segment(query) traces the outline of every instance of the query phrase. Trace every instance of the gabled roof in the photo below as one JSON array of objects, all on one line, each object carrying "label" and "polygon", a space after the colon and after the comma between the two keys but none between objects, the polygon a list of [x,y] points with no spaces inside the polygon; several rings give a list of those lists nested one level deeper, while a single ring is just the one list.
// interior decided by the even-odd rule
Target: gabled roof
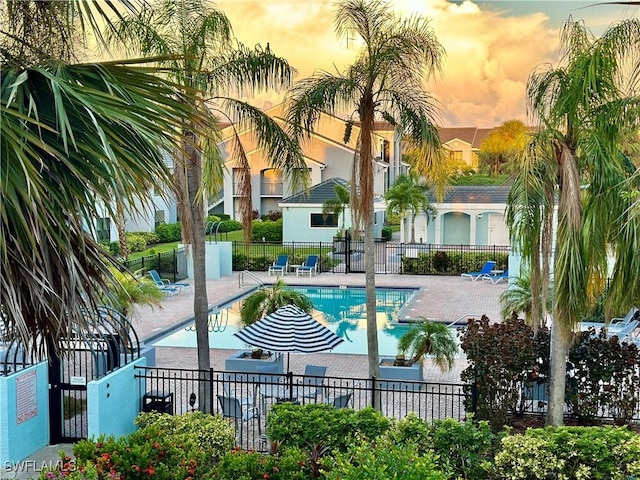
[{"label": "gabled roof", "polygon": [[327,200],[336,198],[336,196],[334,188],[336,184],[346,186],[348,182],[341,178],[334,177],[320,183],[311,187],[308,192],[300,192],[284,199],[279,202],[281,204],[322,204]]},{"label": "gabled roof", "polygon": [[438,127],[438,131],[440,136],[441,142],[445,144],[453,140],[457,139],[470,145],[474,148],[479,149],[482,141],[494,128],[461,127],[460,127]]},{"label": "gabled roof", "polygon": [[[500,185],[498,186],[458,186],[450,187],[446,192],[442,204],[456,203],[471,204],[487,203],[488,204],[506,204],[508,195],[511,188],[511,185]],[[434,194],[430,192],[429,197],[430,202],[435,203],[436,201]]]}]

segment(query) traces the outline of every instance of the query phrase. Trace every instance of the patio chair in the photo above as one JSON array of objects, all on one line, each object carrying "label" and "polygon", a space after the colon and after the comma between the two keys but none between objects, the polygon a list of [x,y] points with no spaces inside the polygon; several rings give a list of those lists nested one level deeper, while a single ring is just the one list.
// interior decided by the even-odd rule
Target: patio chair
[{"label": "patio chair", "polygon": [[491,275],[491,271],[494,270],[496,263],[495,261],[487,261],[480,271],[474,272],[470,272],[461,274],[462,279],[469,278],[473,281],[475,281],[479,278],[487,277]]},{"label": "patio chair", "polygon": [[325,383],[327,367],[326,366],[310,365],[311,364],[305,366],[304,377],[303,384],[305,388],[303,388],[301,397],[310,399],[312,398],[317,401],[318,395],[322,395],[325,387],[324,383]]},{"label": "patio chair", "polygon": [[288,255],[279,255],[276,262],[271,265],[268,270],[268,274],[270,277],[272,273],[285,275],[287,271],[288,267]]},{"label": "patio chair", "polygon": [[220,407],[222,416],[234,420],[235,430],[238,431],[239,421],[240,423],[240,445],[242,445],[243,433],[242,423],[257,419],[259,436],[261,433],[261,420],[260,409],[254,406],[243,408],[240,402],[237,398],[218,395],[217,397]]},{"label": "patio chair", "polygon": [[164,288],[171,288],[175,289],[179,294],[183,287],[184,289],[191,288],[191,284],[187,283],[177,283],[171,282],[167,279],[163,279],[159,276],[158,272],[154,269],[148,271],[149,275],[155,283],[161,290]]},{"label": "patio chair", "polygon": [[230,386],[228,382],[224,381],[223,384],[224,397],[235,398],[239,400],[242,407],[247,406],[255,406],[255,397],[250,395],[246,397],[237,397],[233,391],[232,391]]},{"label": "patio chair", "polygon": [[634,319],[628,323],[618,328],[614,325],[607,328],[607,332],[606,335],[609,340],[614,336],[617,336],[619,341],[623,341],[626,340],[626,337],[630,336],[633,331],[640,326],[640,319]]},{"label": "patio chair", "polygon": [[302,273],[309,273],[310,277],[318,273],[318,255],[309,255],[303,265],[299,266],[296,270],[296,276],[298,276]]},{"label": "patio chair", "polygon": [[255,370],[259,373],[258,378],[259,392],[262,411],[266,411],[266,400],[269,398],[280,398],[283,396],[284,386],[281,381],[283,377],[279,370],[278,365],[272,364],[270,365],[258,366]]},{"label": "patio chair", "polygon": [[351,400],[353,394],[354,393],[350,392],[336,397],[327,402],[329,403],[329,404],[336,408],[347,408],[349,403]]},{"label": "patio chair", "polygon": [[[636,307],[632,307],[629,311],[625,317],[615,317],[611,319],[607,328],[607,332],[612,332],[619,331],[627,327],[632,321],[639,319],[638,317],[633,318],[636,315],[640,316],[640,310]],[[585,331],[591,328],[599,329],[600,328],[604,328],[605,324],[602,322],[581,322],[581,330]]]},{"label": "patio chair", "polygon": [[489,280],[494,285],[502,281],[508,282],[509,275],[508,270],[507,268],[503,273],[490,274],[489,276],[485,276],[481,277],[483,281],[485,280]]}]

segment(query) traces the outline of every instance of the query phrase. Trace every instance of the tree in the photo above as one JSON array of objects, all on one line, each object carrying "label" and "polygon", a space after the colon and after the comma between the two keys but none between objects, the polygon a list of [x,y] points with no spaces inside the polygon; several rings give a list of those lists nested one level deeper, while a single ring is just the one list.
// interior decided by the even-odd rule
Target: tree
[{"label": "tree", "polygon": [[[270,87],[281,88],[288,87],[293,70],[285,60],[274,55],[268,46],[263,49],[258,45],[252,50],[241,45],[233,46],[232,29],[227,17],[207,1],[162,0],[144,8],[138,13],[125,15],[116,25],[117,29],[109,38],[127,43],[127,47],[144,53],[164,57],[160,64],[169,68],[170,77],[189,90],[201,90],[210,97],[192,106],[201,110],[211,109],[234,123],[234,129],[246,128],[249,124],[255,128],[258,147],[264,151],[272,167],[282,170],[296,189],[308,184],[307,170],[299,146],[265,113],[247,103],[230,96],[230,92],[251,93]],[[208,307],[206,288],[205,255],[205,208],[202,198],[207,198],[222,184],[224,164],[215,142],[219,136],[218,121],[212,115],[206,125],[191,124],[179,132],[183,147],[175,160],[176,177],[179,184],[179,205],[183,235],[186,242],[191,244],[194,269],[194,311],[198,352],[198,368],[202,371],[210,370],[209,338],[207,329]],[[234,150],[240,168],[240,208],[245,238],[251,239],[252,208],[249,163],[238,133],[235,129]],[[208,389],[201,389],[199,406],[204,411],[209,411]]]},{"label": "tree", "polygon": [[302,310],[308,313],[312,312],[314,308],[313,302],[306,295],[287,288],[286,285],[282,279],[278,279],[271,287],[263,287],[246,297],[243,301],[240,312],[241,314],[241,320],[244,326],[251,325],[265,316],[273,313],[280,308],[287,305],[292,304],[296,305]]},{"label": "tree", "polygon": [[[102,214],[103,208],[114,215],[111,200],[115,197],[128,200],[132,205],[152,188],[170,177],[158,147],[174,148],[166,133],[183,127],[183,119],[192,119],[196,113],[189,104],[176,100],[176,93],[188,98],[193,93],[181,91],[180,86],[152,75],[154,68],[123,63],[67,64],[59,60],[72,59],[70,42],[74,39],[74,20],[82,16],[85,25],[95,25],[98,21],[91,16],[90,4],[83,2],[20,2],[4,2],[10,20],[2,37],[0,80],[0,262],[0,306],[3,328],[19,336],[25,345],[41,350],[46,345],[57,349],[60,340],[73,330],[80,331],[86,327],[87,312],[96,313],[98,303],[110,295],[109,287],[114,278],[108,267],[115,262],[86,232]],[[37,35],[24,24],[40,20]]]},{"label": "tree", "polygon": [[480,165],[489,168],[492,176],[496,176],[501,173],[512,173],[514,169],[516,157],[523,152],[528,140],[528,129],[520,120],[510,120],[505,122],[499,127],[491,131],[483,141],[480,146],[479,157]]},{"label": "tree", "polygon": [[441,160],[441,144],[434,121],[436,101],[423,90],[422,81],[440,70],[443,49],[425,17],[415,16],[405,20],[395,17],[387,4],[380,1],[344,0],[338,4],[336,14],[336,31],[339,36],[360,37],[364,43],[355,61],[341,73],[317,72],[312,76],[295,84],[288,98],[287,120],[296,137],[310,136],[322,113],[353,112],[345,133],[345,141],[349,140],[356,116],[359,126],[357,148],[352,171],[350,199],[354,225],[364,230],[367,321],[367,334],[369,374],[379,376],[379,364],[376,310],[374,240],[373,141],[374,120],[378,116],[393,124],[409,143],[421,146],[420,173],[427,172]]},{"label": "tree", "polygon": [[136,271],[133,274],[127,271],[121,271],[114,267],[109,267],[115,281],[111,286],[112,298],[106,298],[104,303],[110,305],[127,317],[129,310],[133,304],[137,303],[152,306],[157,306],[165,295],[150,278],[141,276],[141,272]]},{"label": "tree", "polygon": [[[520,275],[500,296],[500,301],[502,308],[501,314],[503,319],[508,318],[515,314],[517,316],[522,312],[525,316],[525,322],[536,332],[540,327],[544,326],[544,319],[540,317],[534,322],[532,314],[533,310],[532,302],[533,298],[529,272],[521,270]],[[551,286],[546,296],[546,307],[538,306],[538,311],[550,311],[552,307],[552,303],[553,293]],[[540,296],[537,296],[535,300],[540,301]]]},{"label": "tree", "polygon": [[322,211],[324,221],[330,214],[335,219],[341,218],[340,237],[345,234],[345,218],[344,213],[350,202],[350,193],[348,185],[336,184],[334,186],[335,198],[326,200],[323,204]]},{"label": "tree", "polygon": [[422,361],[428,355],[433,356],[433,363],[443,371],[451,370],[456,355],[458,351],[456,340],[453,332],[446,324],[430,321],[422,317],[420,322],[411,326],[400,338],[398,342],[398,350],[404,354],[410,354],[409,364]]},{"label": "tree", "polygon": [[637,253],[640,246],[640,216],[631,214],[631,192],[638,190],[637,178],[631,177],[633,169],[620,150],[623,141],[640,124],[640,98],[638,88],[640,76],[640,21],[636,19],[625,20],[612,26],[599,38],[594,37],[583,24],[569,19],[563,26],[561,40],[563,63],[557,67],[547,66],[532,72],[527,85],[528,106],[541,129],[532,139],[525,150],[518,175],[509,194],[507,216],[513,243],[518,245],[531,270],[532,316],[535,322],[544,314],[538,306],[547,304],[536,297],[544,295],[549,285],[554,211],[557,207],[557,231],[555,240],[553,323],[551,334],[550,400],[547,424],[562,425],[564,407],[567,354],[574,330],[589,307],[593,298],[603,291],[607,272],[607,252],[611,248],[615,255],[615,264],[607,297],[606,312],[626,309],[640,298],[640,259]]},{"label": "tree", "polygon": [[400,228],[400,239],[401,243],[405,243],[405,235],[404,231],[406,214],[411,211],[410,236],[410,243],[415,243],[415,219],[418,214],[422,212],[426,214],[428,218],[436,214],[437,210],[430,204],[427,194],[429,187],[418,179],[417,175],[411,173],[398,176],[392,187],[384,193],[384,197],[387,202],[387,212],[398,215],[401,219]]}]

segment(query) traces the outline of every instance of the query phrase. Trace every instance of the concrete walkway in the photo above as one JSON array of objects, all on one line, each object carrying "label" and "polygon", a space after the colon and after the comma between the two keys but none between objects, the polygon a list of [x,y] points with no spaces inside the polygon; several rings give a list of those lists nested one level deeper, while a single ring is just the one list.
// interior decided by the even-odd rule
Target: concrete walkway
[{"label": "concrete walkway", "polygon": [[[468,316],[478,317],[485,313],[492,321],[500,321],[499,296],[506,288],[506,284],[493,285],[489,282],[464,280],[458,277],[423,276],[388,274],[376,276],[376,286],[381,287],[391,287],[420,288],[412,301],[402,313],[410,318],[426,317],[449,323]],[[149,344],[159,337],[180,326],[189,323],[193,316],[193,295],[188,288],[184,293],[164,299],[159,307],[142,306],[135,309],[130,318],[141,342]],[[302,374],[306,364],[327,365],[327,376],[368,378],[367,355],[322,354],[291,355],[291,372]],[[67,444],[49,446],[15,466],[2,466],[0,480],[37,478],[42,465],[53,465],[58,461],[60,448],[70,454],[72,446]],[[229,276],[207,282],[208,301],[211,307],[222,305],[254,288],[257,284],[249,276],[245,277],[247,285],[241,288],[239,284],[239,273],[235,272]],[[283,278],[288,285],[345,286],[365,286],[364,274],[325,273],[312,277],[297,277],[291,273]],[[156,365],[160,367],[193,369],[197,368],[197,356],[195,348],[186,347],[156,348]],[[425,362],[424,379],[433,382],[460,383],[460,373],[467,365],[464,355],[460,355],[452,371],[443,373],[429,362]],[[218,370],[224,370],[224,360],[234,350],[226,349],[224,345],[214,345],[211,351],[211,367]],[[275,276],[269,277],[266,272],[252,272],[262,283],[269,284],[276,280]]]}]

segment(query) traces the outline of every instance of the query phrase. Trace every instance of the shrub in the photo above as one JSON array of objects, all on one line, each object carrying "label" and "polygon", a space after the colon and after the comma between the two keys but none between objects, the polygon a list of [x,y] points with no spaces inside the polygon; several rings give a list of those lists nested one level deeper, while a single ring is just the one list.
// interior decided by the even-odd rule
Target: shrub
[{"label": "shrub", "polygon": [[[480,320],[471,318],[461,334],[461,347],[467,357],[469,365],[461,374],[461,381],[476,385],[477,408],[476,415],[479,420],[487,420],[496,433],[509,421],[511,415],[517,411],[521,385],[530,380],[530,375],[536,365],[537,344],[532,330],[522,319],[514,318],[506,319],[503,323],[490,324],[488,319],[484,314]],[[474,387],[465,387],[470,397],[472,392],[467,390]]]},{"label": "shrub", "polygon": [[282,242],[283,226],[283,221],[282,219],[275,221],[253,221],[252,238],[253,241],[260,241],[264,238],[268,242]]},{"label": "shrub", "polygon": [[445,272],[449,269],[451,262],[447,253],[443,251],[438,251],[434,254],[432,262],[434,270],[441,272]]},{"label": "shrub", "polygon": [[338,409],[326,404],[310,404],[301,406],[285,403],[273,406],[268,415],[267,434],[270,440],[280,443],[284,447],[294,447],[302,449],[308,449],[314,445],[321,445],[331,450],[335,449],[344,451],[356,433],[366,438],[376,438],[389,429],[390,423],[382,414],[371,408],[355,411],[348,409]]},{"label": "shrub", "polygon": [[157,234],[155,232],[141,231],[138,231],[134,232],[128,232],[127,235],[135,235],[143,237],[148,245],[155,244],[159,242],[159,238]]},{"label": "shrub", "polygon": [[494,469],[495,478],[506,479],[545,479],[549,478],[580,479],[624,479],[636,469],[636,465],[629,465],[629,460],[638,459],[640,444],[638,435],[624,428],[600,427],[549,427],[542,429],[529,429],[525,434],[509,436],[502,439],[502,450],[496,455]]},{"label": "shrub", "polygon": [[392,227],[386,226],[385,225],[382,229],[382,238],[386,241],[390,241],[392,238],[393,231]]},{"label": "shrub", "polygon": [[[83,477],[81,478],[126,478],[130,480],[139,480],[153,478],[160,480],[171,480],[177,478],[205,478],[212,470],[217,462],[234,444],[234,429],[227,420],[219,416],[214,416],[197,412],[177,416],[155,413],[141,413],[135,423],[141,428],[129,436],[117,438],[101,436],[96,440],[82,440],[73,446],[77,464],[73,468],[82,469],[91,469],[93,464],[99,475]],[[46,472],[42,478],[51,478]]]},{"label": "shrub", "polygon": [[221,480],[261,479],[280,480],[305,480],[311,478],[311,473],[307,463],[307,455],[299,449],[290,448],[273,455],[264,455],[257,452],[235,449],[225,455],[221,460],[215,471],[215,478]]},{"label": "shrub", "polygon": [[264,221],[276,221],[282,218],[282,211],[278,210],[271,210],[264,214],[259,218]]},{"label": "shrub", "polygon": [[127,246],[130,252],[139,252],[144,251],[147,247],[147,243],[144,237],[139,235],[127,233],[126,236],[126,240]]},{"label": "shrub", "polygon": [[214,216],[217,216],[221,221],[230,220],[231,218],[231,216],[227,214],[221,213],[219,213]]},{"label": "shrub", "polygon": [[161,223],[156,227],[155,232],[159,238],[159,242],[164,243],[176,242],[181,240],[181,227],[180,223],[176,223],[170,224]]},{"label": "shrub", "polygon": [[330,480],[360,480],[364,478],[374,480],[400,479],[407,480],[444,480],[452,477],[437,469],[434,458],[432,453],[420,454],[415,444],[396,445],[387,437],[382,437],[375,442],[359,439],[348,447],[347,452],[336,452],[334,459],[328,458],[326,462],[325,479]]},{"label": "shrub", "polygon": [[233,220],[222,220],[218,232],[222,233],[242,230],[242,225],[240,222]]}]

